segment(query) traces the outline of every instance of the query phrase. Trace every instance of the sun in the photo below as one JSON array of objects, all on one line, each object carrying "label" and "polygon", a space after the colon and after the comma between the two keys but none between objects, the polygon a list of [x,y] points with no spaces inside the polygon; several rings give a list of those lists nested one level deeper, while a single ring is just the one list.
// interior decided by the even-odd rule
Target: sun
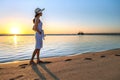
[{"label": "sun", "polygon": [[20,29],[17,27],[11,27],[10,32],[12,34],[20,34]]}]

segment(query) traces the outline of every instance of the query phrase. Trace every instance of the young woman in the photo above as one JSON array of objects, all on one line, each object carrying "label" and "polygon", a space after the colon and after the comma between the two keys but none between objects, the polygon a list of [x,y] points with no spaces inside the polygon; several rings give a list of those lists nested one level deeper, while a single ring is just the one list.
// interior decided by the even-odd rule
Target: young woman
[{"label": "young woman", "polygon": [[30,64],[34,64],[33,58],[34,60],[35,55],[37,55],[37,63],[41,63],[42,62],[39,57],[40,52],[40,48],[41,49],[43,45],[44,31],[42,29],[42,23],[40,19],[41,15],[42,17],[42,11],[45,9],[36,8],[35,11],[35,19],[34,17],[33,22],[34,24],[33,29],[36,33],[35,32],[35,37],[36,43],[34,53],[33,51],[32,57],[30,61]]}]

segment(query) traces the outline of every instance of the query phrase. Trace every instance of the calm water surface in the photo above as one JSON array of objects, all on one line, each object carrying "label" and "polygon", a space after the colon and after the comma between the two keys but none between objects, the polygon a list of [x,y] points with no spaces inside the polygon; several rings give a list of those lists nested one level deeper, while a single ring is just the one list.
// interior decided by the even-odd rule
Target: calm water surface
[{"label": "calm water surface", "polygon": [[[114,36],[96,35],[92,35],[76,36],[52,36],[54,35],[50,36],[51,35],[47,36],[46,37],[44,41],[44,45],[41,51],[41,57],[51,57],[64,56],[83,53],[89,52],[93,52],[107,50],[111,49],[120,48],[120,36]],[[33,51],[34,49],[35,43],[34,36],[0,36],[0,62],[8,62],[18,60],[30,59]]]}]

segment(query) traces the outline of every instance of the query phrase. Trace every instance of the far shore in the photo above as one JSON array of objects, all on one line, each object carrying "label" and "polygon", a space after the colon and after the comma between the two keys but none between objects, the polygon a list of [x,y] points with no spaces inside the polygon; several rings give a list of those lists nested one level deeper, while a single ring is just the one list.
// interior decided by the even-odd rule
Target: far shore
[{"label": "far shore", "polygon": [[[120,33],[84,33],[84,35],[120,35]],[[15,36],[13,35],[20,36],[33,36],[35,34],[0,34],[0,36]],[[47,35],[79,35],[77,33],[75,34],[44,34]]]},{"label": "far shore", "polygon": [[0,79],[3,80],[120,80],[120,49],[113,49],[111,50],[104,51],[98,52],[91,52],[77,55],[71,56],[60,57],[50,58],[44,58],[41,60],[45,62],[43,63],[36,64],[30,65],[29,64],[29,60],[17,61],[6,63],[0,63]]}]

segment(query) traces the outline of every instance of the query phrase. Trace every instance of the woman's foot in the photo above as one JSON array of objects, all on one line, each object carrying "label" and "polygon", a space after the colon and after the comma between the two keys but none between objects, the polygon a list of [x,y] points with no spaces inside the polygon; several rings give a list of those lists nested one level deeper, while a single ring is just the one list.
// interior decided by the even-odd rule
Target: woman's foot
[{"label": "woman's foot", "polygon": [[34,61],[29,61],[31,62],[28,64],[32,65],[36,63]]}]

